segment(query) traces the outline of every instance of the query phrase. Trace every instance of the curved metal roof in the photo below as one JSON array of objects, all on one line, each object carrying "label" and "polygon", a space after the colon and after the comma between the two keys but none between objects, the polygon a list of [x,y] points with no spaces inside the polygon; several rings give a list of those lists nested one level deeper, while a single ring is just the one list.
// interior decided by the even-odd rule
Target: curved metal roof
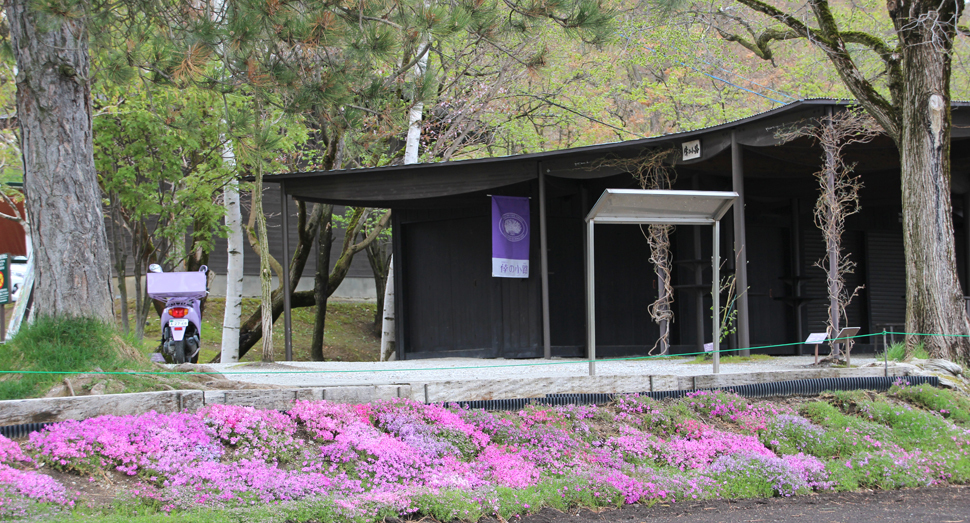
[{"label": "curved metal roof", "polygon": [[[604,167],[599,161],[609,158],[633,158],[648,149],[665,146],[672,148],[671,161],[679,167],[724,171],[724,166],[716,158],[735,141],[747,148],[757,148],[761,154],[755,159],[763,164],[751,170],[753,176],[766,176],[780,169],[799,176],[817,170],[818,151],[811,147],[787,145],[777,152],[768,147],[781,143],[775,136],[777,131],[807,119],[823,116],[829,108],[840,110],[856,104],[850,100],[809,99],[795,102],[734,121],[706,128],[641,139],[527,154],[454,161],[344,170],[283,173],[266,176],[265,182],[283,183],[286,193],[307,201],[379,207],[392,207],[405,201],[424,200],[483,191],[537,179],[539,166],[547,176],[577,179],[601,178],[622,172],[618,168]],[[872,171],[886,171],[898,168],[894,144],[887,138],[869,145],[869,151],[861,153]],[[970,102],[953,102],[954,119],[953,138],[970,138]],[[700,140],[701,152],[699,157],[684,161],[679,154],[681,143],[694,140]]]}]

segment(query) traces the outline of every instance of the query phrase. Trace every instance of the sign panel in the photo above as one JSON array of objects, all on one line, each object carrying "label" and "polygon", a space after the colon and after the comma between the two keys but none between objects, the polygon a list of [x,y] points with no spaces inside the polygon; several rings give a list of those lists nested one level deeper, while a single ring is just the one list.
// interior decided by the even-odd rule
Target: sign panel
[{"label": "sign panel", "polygon": [[528,197],[514,197],[492,196],[492,277],[521,278],[529,278],[530,213]]},{"label": "sign panel", "polygon": [[701,147],[700,140],[695,140],[691,141],[682,143],[682,159],[686,161],[687,160],[696,159],[701,157]]},{"label": "sign panel", "polygon": [[827,338],[827,334],[825,331],[820,333],[811,333],[807,339],[805,340],[804,344],[820,344],[824,342]]},{"label": "sign panel", "polygon": [[10,258],[9,254],[0,254],[0,304],[6,304],[10,302],[11,292],[10,269]]}]

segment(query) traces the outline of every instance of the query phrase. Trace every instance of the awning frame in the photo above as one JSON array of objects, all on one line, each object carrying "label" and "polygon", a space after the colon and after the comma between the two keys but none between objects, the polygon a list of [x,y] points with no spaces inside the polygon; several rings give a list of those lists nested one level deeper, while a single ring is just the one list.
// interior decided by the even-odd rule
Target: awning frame
[{"label": "awning frame", "polygon": [[590,376],[595,376],[595,265],[594,232],[596,224],[628,224],[713,225],[712,275],[712,292],[713,314],[712,322],[713,362],[713,373],[719,373],[720,297],[720,221],[739,197],[738,192],[614,189],[606,189],[585,217],[586,227],[587,339]]}]

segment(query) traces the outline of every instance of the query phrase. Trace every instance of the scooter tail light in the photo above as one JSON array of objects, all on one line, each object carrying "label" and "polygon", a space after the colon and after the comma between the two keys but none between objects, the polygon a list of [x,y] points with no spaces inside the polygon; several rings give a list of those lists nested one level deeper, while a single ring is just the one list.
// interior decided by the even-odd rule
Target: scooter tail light
[{"label": "scooter tail light", "polygon": [[174,318],[181,318],[187,315],[189,309],[181,307],[174,307],[169,310],[169,314]]}]

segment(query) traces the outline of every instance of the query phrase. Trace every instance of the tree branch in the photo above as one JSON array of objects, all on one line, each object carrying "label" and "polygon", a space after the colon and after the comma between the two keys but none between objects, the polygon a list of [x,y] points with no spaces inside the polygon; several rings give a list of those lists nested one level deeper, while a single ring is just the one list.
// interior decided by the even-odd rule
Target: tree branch
[{"label": "tree branch", "polygon": [[[880,40],[874,36],[859,32],[849,32],[844,34],[839,31],[829,7],[827,0],[809,0],[820,29],[814,29],[806,25],[795,17],[772,6],[761,0],[737,0],[738,2],[783,24],[823,51],[832,63],[845,85],[863,107],[870,113],[889,135],[896,139],[901,129],[901,115],[894,103],[899,101],[902,95],[902,83],[901,70],[897,56]],[[863,44],[877,53],[886,62],[889,75],[889,88],[892,101],[888,100],[880,94],[857,66],[845,46],[846,41]],[[769,37],[764,42],[765,47],[774,39]]]}]

